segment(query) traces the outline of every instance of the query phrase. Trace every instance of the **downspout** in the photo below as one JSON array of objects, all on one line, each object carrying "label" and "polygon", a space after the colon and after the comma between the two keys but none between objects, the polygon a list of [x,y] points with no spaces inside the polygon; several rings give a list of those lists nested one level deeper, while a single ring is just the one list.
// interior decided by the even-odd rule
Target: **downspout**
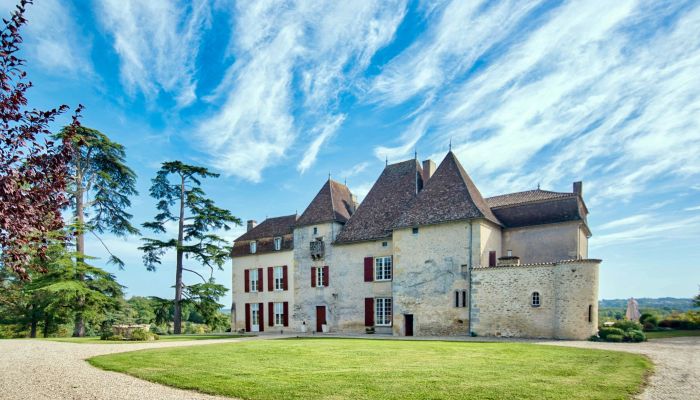
[{"label": "downspout", "polygon": [[473,237],[472,222],[470,219],[469,224],[469,243],[468,266],[468,289],[469,293],[468,300],[468,335],[471,336],[472,334],[472,257]]}]

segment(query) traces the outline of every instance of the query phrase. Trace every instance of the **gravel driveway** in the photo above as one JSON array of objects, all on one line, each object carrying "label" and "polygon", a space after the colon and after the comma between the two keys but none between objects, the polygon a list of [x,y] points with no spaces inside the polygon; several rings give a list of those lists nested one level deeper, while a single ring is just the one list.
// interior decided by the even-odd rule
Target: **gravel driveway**
[{"label": "gravel driveway", "polygon": [[[183,399],[194,400],[225,399],[172,388],[134,378],[124,374],[104,371],[93,367],[83,360],[98,355],[137,350],[148,348],[173,347],[235,342],[252,339],[203,340],[199,341],[132,344],[82,344],[55,342],[40,340],[0,340],[0,398],[9,400],[30,399],[86,399],[125,400],[132,399],[155,400]],[[700,399],[700,336],[657,340],[644,343],[632,344],[556,341],[545,341],[533,342],[539,344],[627,351],[646,355],[652,359],[655,365],[655,370],[649,384],[638,398],[643,400],[654,399]]]}]

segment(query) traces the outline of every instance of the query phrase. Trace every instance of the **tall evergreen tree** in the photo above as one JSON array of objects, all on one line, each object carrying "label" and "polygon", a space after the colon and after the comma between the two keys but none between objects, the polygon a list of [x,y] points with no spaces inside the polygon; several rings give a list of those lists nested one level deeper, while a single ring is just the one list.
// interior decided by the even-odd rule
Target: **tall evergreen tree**
[{"label": "tall evergreen tree", "polygon": [[[227,210],[217,207],[212,200],[207,198],[201,187],[201,179],[220,176],[202,167],[188,165],[178,161],[164,162],[151,184],[150,195],[159,200],[156,208],[160,211],[153,221],[142,225],[158,233],[166,234],[165,224],[169,222],[178,222],[177,237],[166,240],[147,238],[141,239],[146,243],[139,248],[144,251],[144,263],[149,270],[154,270],[161,262],[161,257],[169,250],[176,250],[176,267],[174,313],[174,334],[181,334],[182,322],[183,270],[199,275],[205,283],[209,281],[189,266],[185,268],[184,259],[192,259],[202,265],[210,268],[213,275],[214,266],[221,269],[224,263],[230,256],[231,250],[226,241],[210,231],[219,229],[230,230],[230,224],[240,225],[241,221]],[[170,211],[172,206],[177,206],[176,214]]]}]

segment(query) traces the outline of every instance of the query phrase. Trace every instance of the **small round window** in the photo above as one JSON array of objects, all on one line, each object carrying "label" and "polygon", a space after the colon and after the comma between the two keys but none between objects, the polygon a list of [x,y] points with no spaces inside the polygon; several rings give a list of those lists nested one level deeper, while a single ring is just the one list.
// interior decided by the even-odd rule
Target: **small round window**
[{"label": "small round window", "polygon": [[539,307],[541,303],[540,295],[539,292],[533,292],[532,294],[531,301],[531,305],[534,307]]}]

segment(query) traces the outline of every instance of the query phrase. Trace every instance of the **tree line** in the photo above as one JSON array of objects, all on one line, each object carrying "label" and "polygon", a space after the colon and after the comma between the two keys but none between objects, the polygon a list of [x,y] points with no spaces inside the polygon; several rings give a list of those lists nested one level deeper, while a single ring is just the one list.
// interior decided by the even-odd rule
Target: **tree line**
[{"label": "tree line", "polygon": [[[132,197],[136,195],[137,174],[127,165],[125,148],[102,132],[80,125],[81,105],[76,108],[71,124],[54,134],[47,128],[60,115],[69,109],[66,105],[46,112],[28,108],[25,92],[33,85],[26,81],[25,62],[17,56],[22,40],[20,30],[27,22],[23,14],[31,1],[21,0],[0,34],[0,336],[43,336],[71,334],[78,337],[103,332],[116,323],[152,323],[164,332],[183,333],[183,323],[200,323],[212,330],[228,327],[228,317],[219,311],[224,306],[218,302],[228,289],[214,281],[213,274],[215,268],[221,269],[230,256],[231,246],[216,233],[242,223],[229,211],[217,206],[202,188],[202,181],[220,176],[206,168],[177,161],[164,162],[151,182],[150,194],[156,201],[156,215],[152,221],[141,224],[141,228],[157,233],[158,237],[142,237],[143,264],[150,272],[161,266],[163,257],[169,252],[175,255],[174,299],[136,297],[124,300],[124,286],[118,283],[114,275],[97,265],[105,262],[123,270],[125,262],[106,245],[102,236],[107,233],[119,236],[142,235],[129,212]],[[108,260],[99,260],[86,253],[85,240],[93,240],[103,246],[109,255]],[[193,274],[198,282],[189,285],[183,277],[185,272]],[[168,232],[165,226],[170,223],[176,224],[177,232]],[[208,275],[197,272],[198,267],[208,267]]]}]

